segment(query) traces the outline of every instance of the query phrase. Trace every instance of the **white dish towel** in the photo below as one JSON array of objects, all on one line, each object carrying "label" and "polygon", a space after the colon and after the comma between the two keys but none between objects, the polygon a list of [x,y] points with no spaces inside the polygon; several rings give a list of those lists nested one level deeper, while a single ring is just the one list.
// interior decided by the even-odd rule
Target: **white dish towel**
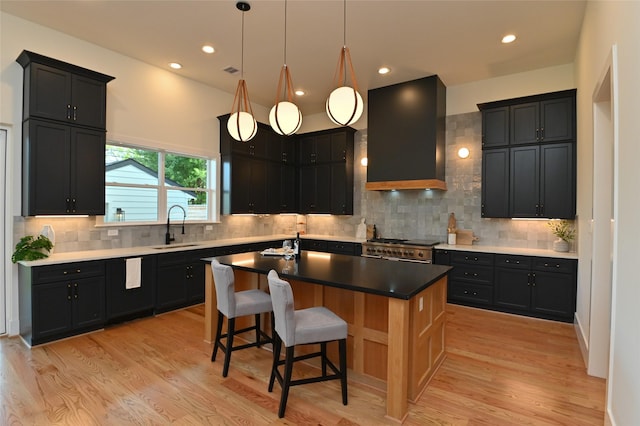
[{"label": "white dish towel", "polygon": [[141,258],[130,258],[126,259],[126,277],[125,288],[130,289],[139,288],[141,285]]}]

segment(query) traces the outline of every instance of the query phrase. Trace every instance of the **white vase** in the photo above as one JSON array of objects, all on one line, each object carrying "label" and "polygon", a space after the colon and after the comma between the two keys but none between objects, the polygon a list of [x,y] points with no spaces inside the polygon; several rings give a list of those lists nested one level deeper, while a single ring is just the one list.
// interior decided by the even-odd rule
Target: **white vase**
[{"label": "white vase", "polygon": [[567,241],[563,240],[559,238],[553,242],[553,250],[559,252],[568,252],[569,250],[569,244]]},{"label": "white vase", "polygon": [[[55,232],[52,226],[47,224],[43,226],[42,230],[40,231],[40,235],[46,236],[51,242],[54,247],[55,245]],[[54,249],[53,246],[49,252],[51,254],[53,254]]]}]

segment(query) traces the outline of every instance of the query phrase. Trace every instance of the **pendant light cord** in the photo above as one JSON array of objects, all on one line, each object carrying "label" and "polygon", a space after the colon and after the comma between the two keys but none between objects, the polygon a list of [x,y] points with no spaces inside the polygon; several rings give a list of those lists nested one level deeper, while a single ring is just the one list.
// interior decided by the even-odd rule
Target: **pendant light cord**
[{"label": "pendant light cord", "polygon": [[244,11],[242,11],[242,18],[241,22],[242,22],[241,26],[242,30],[241,41],[241,79],[244,79]]},{"label": "pendant light cord", "polygon": [[343,46],[346,47],[346,4],[346,0],[344,0],[343,5]]},{"label": "pendant light cord", "polygon": [[284,64],[286,67],[287,63],[287,0],[285,0],[285,4],[284,23]]}]

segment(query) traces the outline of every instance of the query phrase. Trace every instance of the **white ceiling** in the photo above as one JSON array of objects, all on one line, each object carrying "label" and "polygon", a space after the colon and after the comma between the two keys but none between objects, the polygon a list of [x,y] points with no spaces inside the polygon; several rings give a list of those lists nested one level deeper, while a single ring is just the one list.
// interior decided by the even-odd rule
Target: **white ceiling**
[{"label": "white ceiling", "polygon": [[[365,99],[369,89],[436,74],[449,86],[573,62],[580,29],[586,4],[585,0],[481,1],[443,1],[349,0],[346,4],[346,44],[350,49],[360,91]],[[68,1],[0,0],[1,10],[165,69],[172,60],[184,66],[177,73],[233,94],[240,76],[226,73],[222,70],[230,65],[241,69],[241,31],[242,13],[235,6],[236,0],[196,1],[174,0],[89,0]],[[287,62],[292,74],[294,88],[304,89],[308,95],[296,100],[304,115],[323,111],[326,97],[333,88],[334,75],[343,41],[343,0],[289,0],[287,4]],[[274,104],[279,73],[284,61],[284,0],[250,0],[251,10],[245,13],[244,58],[244,75],[252,102],[268,107]],[[501,45],[500,40],[506,33],[515,33],[519,39],[510,45]],[[200,49],[206,42],[217,48],[214,54],[206,55]],[[393,71],[385,76],[376,74],[379,66],[388,66]]]}]

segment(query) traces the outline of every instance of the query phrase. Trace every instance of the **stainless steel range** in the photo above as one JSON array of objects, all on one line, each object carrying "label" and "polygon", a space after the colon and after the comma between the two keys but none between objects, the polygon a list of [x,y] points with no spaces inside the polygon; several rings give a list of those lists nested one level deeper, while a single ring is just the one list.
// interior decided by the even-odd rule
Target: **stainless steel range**
[{"label": "stainless steel range", "polygon": [[426,263],[432,263],[432,248],[441,242],[434,240],[415,240],[401,239],[375,238],[362,243],[362,256],[401,261],[408,261]]}]

